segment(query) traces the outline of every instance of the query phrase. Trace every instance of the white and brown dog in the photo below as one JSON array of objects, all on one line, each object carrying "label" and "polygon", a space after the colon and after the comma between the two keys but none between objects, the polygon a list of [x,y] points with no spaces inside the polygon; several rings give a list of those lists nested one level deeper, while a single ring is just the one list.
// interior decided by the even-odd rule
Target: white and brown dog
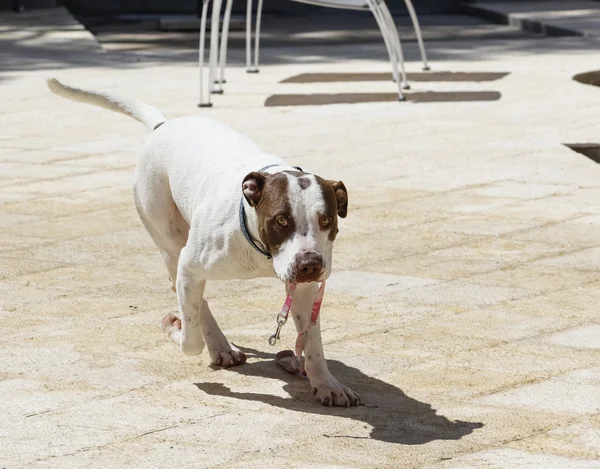
[{"label": "white and brown dog", "polygon": [[[207,344],[212,363],[226,367],[243,364],[247,358],[223,334],[203,297],[206,280],[245,279],[276,276],[287,285],[297,284],[291,310],[297,330],[304,331],[311,317],[311,310],[319,283],[328,278],[332,267],[332,247],[338,231],[337,217],[345,217],[347,212],[347,192],[342,182],[328,181],[290,166],[277,157],[263,152],[251,140],[228,127],[206,117],[192,116],[167,120],[157,109],[142,103],[105,94],[66,86],[55,79],[48,79],[50,91],[62,97],[103,107],[129,116],[143,123],[151,132],[136,170],[134,193],[136,207],[143,224],[158,247],[165,262],[177,295],[180,317],[169,315],[163,319],[162,326],[176,345],[187,355],[199,355]],[[304,337],[305,366],[313,391],[324,405],[359,405],[359,398],[352,390],[338,382],[329,372],[324,355],[318,319]]]}]

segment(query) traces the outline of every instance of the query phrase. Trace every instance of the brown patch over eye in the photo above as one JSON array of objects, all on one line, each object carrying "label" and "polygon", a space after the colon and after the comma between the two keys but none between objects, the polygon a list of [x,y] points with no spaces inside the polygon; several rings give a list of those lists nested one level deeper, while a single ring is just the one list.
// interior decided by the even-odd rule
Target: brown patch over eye
[{"label": "brown patch over eye", "polygon": [[288,179],[284,173],[277,173],[266,177],[264,188],[262,192],[262,197],[256,207],[256,211],[258,219],[258,226],[260,238],[267,249],[272,255],[276,254],[283,243],[292,235],[295,230],[295,223],[292,214],[292,210],[289,198],[289,184]]},{"label": "brown patch over eye", "polygon": [[[325,204],[325,211],[321,215],[319,219],[319,223],[321,231],[329,231],[329,240],[334,241],[338,232],[338,224],[337,220],[338,214],[338,203],[334,189],[330,183],[315,175],[316,180],[320,186]],[[329,224],[324,224],[325,219],[329,220]]]}]

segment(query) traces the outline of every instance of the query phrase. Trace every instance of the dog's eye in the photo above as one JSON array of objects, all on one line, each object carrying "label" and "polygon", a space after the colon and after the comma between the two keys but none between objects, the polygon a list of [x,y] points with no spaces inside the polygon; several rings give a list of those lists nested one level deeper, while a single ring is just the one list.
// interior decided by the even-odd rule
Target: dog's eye
[{"label": "dog's eye", "polygon": [[320,219],[320,224],[322,227],[326,227],[330,225],[331,224],[331,220],[330,218],[326,216],[322,216]]},{"label": "dog's eye", "polygon": [[280,216],[276,218],[276,222],[279,226],[284,227],[288,226],[288,221],[286,217],[284,216]]}]

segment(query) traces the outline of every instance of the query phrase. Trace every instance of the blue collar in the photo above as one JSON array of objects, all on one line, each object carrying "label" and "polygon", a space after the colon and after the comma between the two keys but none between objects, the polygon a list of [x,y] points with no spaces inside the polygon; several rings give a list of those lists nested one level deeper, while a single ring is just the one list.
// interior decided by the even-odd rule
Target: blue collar
[{"label": "blue collar", "polygon": [[[250,235],[247,227],[244,204],[244,197],[243,194],[240,202],[239,219],[240,223],[240,227],[244,236],[251,246],[270,260],[272,257],[270,253],[257,245]],[[261,172],[272,167],[279,166],[288,166],[281,164],[271,164],[260,169],[258,172]],[[300,167],[293,167],[302,173],[303,171]]]}]

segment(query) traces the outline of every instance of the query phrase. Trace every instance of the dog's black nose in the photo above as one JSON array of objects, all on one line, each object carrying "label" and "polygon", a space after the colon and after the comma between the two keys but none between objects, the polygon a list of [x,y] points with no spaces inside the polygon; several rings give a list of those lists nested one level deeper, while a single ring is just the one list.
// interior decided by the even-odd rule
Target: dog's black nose
[{"label": "dog's black nose", "polygon": [[302,256],[298,261],[297,267],[298,271],[301,276],[308,276],[318,274],[322,271],[323,267],[323,262],[322,258],[319,254],[313,253],[307,253]]}]

